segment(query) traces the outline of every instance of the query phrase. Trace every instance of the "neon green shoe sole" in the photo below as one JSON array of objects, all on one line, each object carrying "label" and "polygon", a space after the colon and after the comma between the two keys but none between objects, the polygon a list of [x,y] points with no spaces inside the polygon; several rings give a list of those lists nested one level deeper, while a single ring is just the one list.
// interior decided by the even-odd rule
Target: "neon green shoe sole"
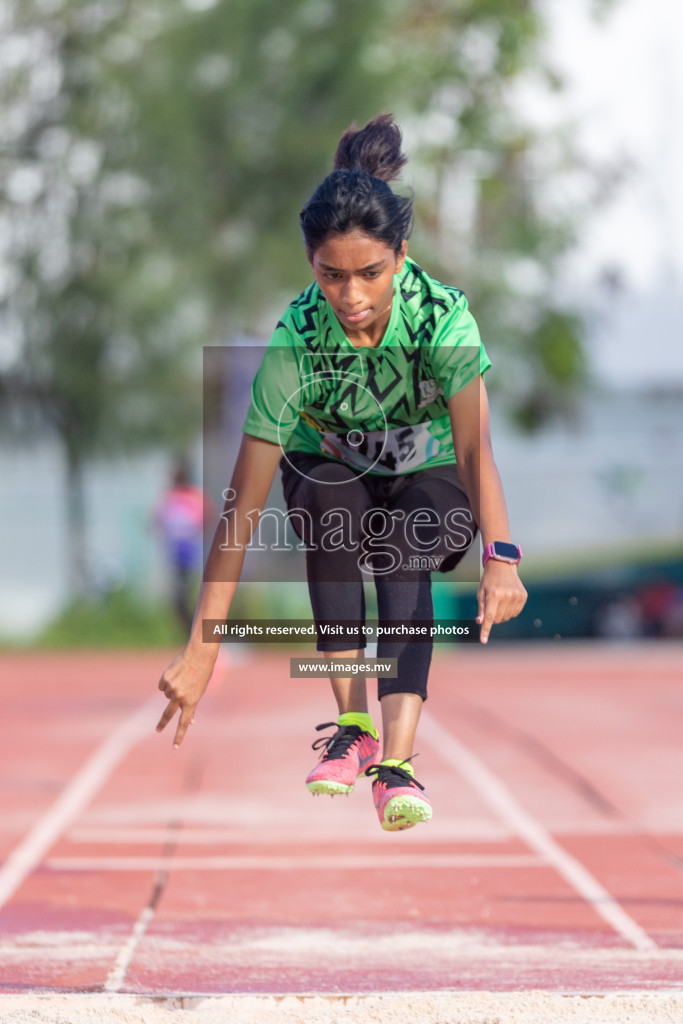
[{"label": "neon green shoe sole", "polygon": [[353,785],[347,785],[334,780],[329,780],[321,779],[316,781],[306,782],[307,788],[313,795],[327,795],[331,796],[340,795],[349,795],[353,790]]},{"label": "neon green shoe sole", "polygon": [[380,820],[381,827],[388,831],[396,831],[405,830],[423,822],[430,820],[432,816],[432,807],[423,796],[401,795],[391,798],[382,809],[383,816]]},{"label": "neon green shoe sole", "polygon": [[432,818],[432,806],[424,792],[424,788],[404,766],[407,762],[398,765],[381,763],[366,769],[366,774],[374,778],[372,790],[374,802],[381,827],[388,831],[401,831]]}]

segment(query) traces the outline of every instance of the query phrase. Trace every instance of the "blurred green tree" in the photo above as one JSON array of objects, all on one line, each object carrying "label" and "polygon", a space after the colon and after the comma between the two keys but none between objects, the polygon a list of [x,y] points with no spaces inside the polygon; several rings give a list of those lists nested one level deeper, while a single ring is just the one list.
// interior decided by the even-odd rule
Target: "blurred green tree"
[{"label": "blurred green tree", "polygon": [[[383,59],[402,71],[401,81],[409,85],[402,98],[416,158],[411,168],[416,181],[416,230],[413,248],[424,256],[435,273],[464,287],[497,367],[489,385],[501,392],[507,410],[521,429],[535,430],[557,414],[572,413],[577,394],[589,379],[584,343],[586,310],[574,308],[563,284],[566,257],[595,208],[618,182],[619,168],[590,161],[577,147],[572,125],[549,121],[534,128],[529,111],[544,99],[546,115],[563,82],[547,59],[548,12],[533,0],[399,0],[401,35],[383,48]],[[597,18],[607,16],[614,0],[586,0],[584,6]]]},{"label": "blurred green tree", "polygon": [[532,133],[520,112],[518,89],[523,82],[547,91],[560,86],[541,58],[545,16],[533,0],[170,0],[0,0],[4,36],[1,66],[0,217],[6,230],[0,257],[0,386],[6,409],[36,405],[62,439],[68,472],[74,593],[84,586],[82,472],[88,458],[140,444],[182,445],[199,432],[200,348],[248,331],[266,335],[280,306],[309,280],[296,215],[301,203],[328,169],[340,131],[354,119],[363,122],[380,110],[392,110],[405,127],[418,216],[414,250],[442,279],[465,287],[505,378],[518,421],[534,427],[563,404],[586,377],[579,317],[557,300],[556,271],[576,232],[577,210],[551,200],[547,180],[577,170],[570,140]]},{"label": "blurred green tree", "polygon": [[127,4],[74,2],[47,4],[34,0],[3,6],[7,31],[0,77],[3,115],[0,157],[0,214],[4,225],[0,293],[0,393],[3,416],[23,436],[28,429],[52,428],[61,440],[64,454],[71,594],[77,597],[87,589],[88,572],[85,536],[84,468],[89,458],[156,442],[179,447],[200,430],[200,401],[196,385],[200,364],[196,349],[201,314],[175,263],[156,242],[149,197],[154,182],[144,179],[134,161],[129,130],[135,131],[135,84],[108,54],[130,13]]}]

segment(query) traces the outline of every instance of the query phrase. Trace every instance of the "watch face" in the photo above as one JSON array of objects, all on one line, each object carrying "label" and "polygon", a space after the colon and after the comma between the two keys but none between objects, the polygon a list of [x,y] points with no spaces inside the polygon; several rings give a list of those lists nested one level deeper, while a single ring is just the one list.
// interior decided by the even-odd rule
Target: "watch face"
[{"label": "watch face", "polygon": [[518,546],[514,544],[506,542],[494,542],[493,547],[493,558],[509,559],[515,561],[519,560],[520,554]]}]

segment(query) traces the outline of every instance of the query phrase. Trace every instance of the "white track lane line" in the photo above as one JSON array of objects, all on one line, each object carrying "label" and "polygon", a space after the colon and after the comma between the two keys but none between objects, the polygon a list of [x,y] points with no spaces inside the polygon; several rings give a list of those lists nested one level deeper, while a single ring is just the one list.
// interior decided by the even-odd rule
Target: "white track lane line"
[{"label": "white track lane line", "polygon": [[150,902],[142,910],[127,941],[120,950],[114,963],[105,981],[103,988],[105,993],[116,993],[122,988],[129,968],[137,948],[156,912],[157,906],[165,887],[167,879],[166,873],[162,870],[158,872],[157,878]]},{"label": "white track lane line", "polygon": [[429,712],[422,712],[421,733],[431,743],[435,750],[465,778],[494,812],[532,849],[546,860],[585,901],[624,939],[638,951],[651,953],[660,951],[657,944],[583,865],[554,840],[547,830],[526,811],[509,790],[479,758],[451,733],[435,720]]},{"label": "white track lane line", "polygon": [[398,869],[478,869],[525,868],[543,866],[547,862],[536,854],[451,855],[447,854],[407,854],[393,861],[382,855],[353,854],[312,856],[303,854],[294,856],[260,855],[204,856],[173,855],[169,857],[137,856],[69,857],[51,858],[44,863],[44,869],[56,872],[101,872],[106,871],[123,872],[146,871],[294,871],[385,870],[390,867]]},{"label": "white track lane line", "polygon": [[83,765],[45,814],[41,816],[21,843],[13,851],[0,869],[0,909],[8,902],[27,877],[39,866],[49,849],[85,808],[130,750],[142,739],[154,731],[154,714],[159,711],[159,699],[155,696],[145,703],[115,728]]},{"label": "white track lane line", "polygon": [[[164,845],[168,840],[168,827],[146,827],[103,824],[89,827],[76,825],[69,829],[65,837],[71,844],[104,845],[109,846]],[[207,825],[199,828],[182,824],[182,831],[178,833],[178,842],[184,846],[232,846],[239,842],[246,843],[253,842],[254,836],[253,830],[247,826],[239,835],[235,829]],[[457,835],[451,840],[458,845],[474,841],[489,842],[503,842],[510,838],[510,831],[504,825],[488,819],[480,821],[459,820]],[[297,827],[297,835],[287,842],[287,849],[294,847],[306,852],[311,846],[333,849],[339,847],[338,838],[329,835],[305,834]],[[274,846],[283,847],[282,833],[259,833],[258,847]],[[377,847],[377,841],[366,838],[354,842],[354,849],[367,848],[371,854]],[[179,803],[175,817],[184,821],[187,815],[185,806]]]}]

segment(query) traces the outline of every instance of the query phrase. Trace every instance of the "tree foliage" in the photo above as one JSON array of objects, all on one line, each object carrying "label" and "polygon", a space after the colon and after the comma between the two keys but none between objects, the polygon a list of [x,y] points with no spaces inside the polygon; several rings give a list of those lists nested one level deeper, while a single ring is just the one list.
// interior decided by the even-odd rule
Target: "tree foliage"
[{"label": "tree foliage", "polygon": [[5,241],[0,254],[0,387],[6,411],[15,397],[23,410],[32,398],[63,440],[76,523],[82,515],[78,495],[83,463],[97,453],[143,443],[181,444],[198,431],[199,349],[248,330],[265,333],[287,296],[307,284],[308,270],[300,241],[297,212],[328,168],[340,133],[354,118],[362,123],[380,110],[392,110],[405,127],[418,224],[414,250],[443,280],[464,286],[509,388],[519,421],[535,426],[566,401],[585,376],[580,319],[557,301],[556,270],[575,233],[572,213],[549,202],[548,181],[575,159],[566,138],[538,138],[523,120],[517,103],[516,84],[527,79],[550,91],[559,84],[541,59],[544,22],[541,6],[527,0],[145,0],[0,0],[2,127],[0,131],[0,217]]},{"label": "tree foliage", "polygon": [[[554,415],[570,410],[578,390],[586,383],[588,372],[583,343],[584,327],[580,313],[569,306],[561,281],[564,257],[580,236],[581,223],[591,212],[590,176],[600,177],[603,169],[591,168],[576,148],[566,125],[547,133],[533,127],[523,110],[522,89],[533,90],[551,97],[563,84],[543,55],[547,27],[541,4],[528,0],[420,0],[403,5],[402,47],[390,54],[397,65],[406,68],[410,91],[403,99],[417,157],[414,173],[417,203],[415,248],[446,281],[455,280],[466,291],[495,362],[490,384],[499,390],[516,422],[525,429],[536,429]],[[577,199],[576,180],[583,180],[584,194]],[[609,7],[609,0],[595,7],[597,14]]]}]

